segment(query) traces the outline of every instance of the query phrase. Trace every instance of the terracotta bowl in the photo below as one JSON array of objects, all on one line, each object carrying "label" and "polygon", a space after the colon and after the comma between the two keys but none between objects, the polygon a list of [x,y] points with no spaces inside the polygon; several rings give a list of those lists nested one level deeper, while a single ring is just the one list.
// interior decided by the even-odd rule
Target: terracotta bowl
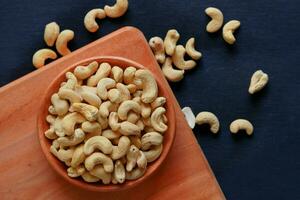
[{"label": "terracotta bowl", "polygon": [[61,82],[66,81],[65,73],[69,71],[73,71],[76,66],[80,65],[84,65],[96,60],[100,63],[103,62],[109,62],[112,66],[115,65],[122,67],[120,68],[125,68],[129,66],[133,66],[140,69],[145,67],[133,61],[124,58],[116,57],[94,57],[75,64],[72,66],[67,66],[64,71],[54,78],[53,82],[49,86],[45,93],[41,107],[37,122],[39,138],[43,153],[45,154],[46,158],[54,170],[63,178],[69,183],[76,186],[86,190],[101,192],[109,192],[127,189],[140,184],[148,178],[155,172],[158,170],[167,156],[173,143],[175,136],[175,115],[173,106],[170,100],[169,101],[170,97],[167,89],[157,77],[154,73],[159,89],[159,96],[163,96],[167,98],[167,102],[165,106],[167,111],[166,115],[168,119],[168,129],[164,136],[163,146],[163,150],[160,156],[157,160],[153,162],[148,164],[146,173],[139,179],[130,181],[126,179],[125,183],[117,185],[110,184],[108,185],[104,185],[101,183],[88,183],[84,182],[82,178],[71,178],[66,174],[67,167],[60,161],[50,153],[50,149],[51,141],[44,136],[44,132],[49,129],[49,125],[45,119],[48,113],[48,108],[50,104],[50,99],[53,93],[57,92],[59,88]]}]

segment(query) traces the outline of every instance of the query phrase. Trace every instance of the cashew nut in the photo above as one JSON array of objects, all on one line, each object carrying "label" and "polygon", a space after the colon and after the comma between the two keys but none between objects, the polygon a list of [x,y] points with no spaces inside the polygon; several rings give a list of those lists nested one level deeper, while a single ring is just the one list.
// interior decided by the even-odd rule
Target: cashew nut
[{"label": "cashew nut", "polygon": [[122,99],[120,91],[118,89],[112,88],[114,89],[110,89],[108,92],[108,98],[111,102],[116,103],[121,103],[122,101]]},{"label": "cashew nut", "polygon": [[72,156],[71,162],[71,166],[74,168],[78,166],[82,163],[83,163],[86,157],[83,151],[83,146],[85,145],[81,144],[76,147]]},{"label": "cashew nut", "polygon": [[128,85],[129,84],[133,83],[134,78],[135,76],[136,68],[134,67],[128,67],[124,70],[123,79],[124,83]]},{"label": "cashew nut", "polygon": [[63,56],[67,55],[67,54],[71,53],[71,52],[67,45],[68,45],[68,42],[72,40],[74,37],[74,32],[71,30],[65,30],[61,32],[58,36],[56,42],[56,48],[59,54]]},{"label": "cashew nut", "polygon": [[230,125],[230,129],[231,133],[235,134],[241,130],[245,130],[247,134],[248,135],[252,135],[253,131],[253,129],[254,129],[252,124],[248,120],[242,119],[236,119],[238,120],[234,120]]},{"label": "cashew nut", "polygon": [[131,145],[127,153],[126,158],[127,158],[126,169],[128,172],[132,171],[132,170],[136,165],[137,159],[139,155],[139,150],[136,146],[132,145]]},{"label": "cashew nut", "polygon": [[78,177],[84,174],[85,173],[85,169],[84,166],[80,166],[82,165],[75,167],[69,167],[67,170],[68,176],[72,177],[73,178]]},{"label": "cashew nut", "polygon": [[113,131],[117,131],[120,127],[120,125],[118,121],[119,117],[118,119],[118,114],[115,112],[111,112],[109,115],[108,123],[111,128]]},{"label": "cashew nut", "polygon": [[90,174],[102,180],[103,184],[109,184],[111,181],[111,173],[104,172],[106,171],[104,170],[103,166],[99,165],[95,166],[90,172]]},{"label": "cashew nut", "polygon": [[140,168],[146,168],[147,164],[147,159],[145,155],[142,151],[139,151],[139,154],[137,158],[137,166]]},{"label": "cashew nut", "polygon": [[137,90],[137,86],[134,84],[129,84],[126,86],[130,93],[131,94],[136,92]]},{"label": "cashew nut", "polygon": [[143,176],[146,170],[146,168],[136,168],[130,172],[127,172],[126,170],[126,179],[129,180],[134,180],[138,179]]},{"label": "cashew nut", "polygon": [[112,150],[113,152],[113,147],[110,141],[106,137],[102,136],[94,136],[87,140],[84,145],[84,152],[86,155],[90,155],[92,153],[97,149],[98,149],[105,154],[111,154]]},{"label": "cashew nut", "polygon": [[54,106],[52,105],[51,104],[48,108],[48,112],[52,115],[58,115],[58,114],[55,110]]},{"label": "cashew nut", "polygon": [[57,58],[57,55],[53,50],[49,49],[48,49],[44,48],[46,49],[41,49],[34,53],[36,54],[33,55],[32,62],[34,66],[34,67],[39,68],[45,65],[45,61],[48,59],[53,59],[53,60]]},{"label": "cashew nut", "polygon": [[189,126],[189,127],[193,129],[195,127],[196,119],[194,114],[190,107],[184,107],[182,110],[182,111]]},{"label": "cashew nut", "polygon": [[102,117],[100,114],[100,112],[98,112],[98,116],[97,120],[101,126],[101,127],[103,130],[107,128],[108,126],[108,121],[107,117]]},{"label": "cashew nut", "polygon": [[70,161],[71,161],[74,151],[74,148],[66,149],[68,150],[63,149],[59,149],[57,152],[57,149],[53,146],[50,147],[50,152],[54,155],[60,160],[66,163]]},{"label": "cashew nut", "polygon": [[110,157],[109,157],[104,154],[99,152],[96,152],[87,157],[84,163],[87,170],[90,171],[97,165],[99,164],[103,164],[103,169],[104,167],[105,172],[109,173],[113,172],[114,167],[113,162]]},{"label": "cashew nut", "polygon": [[94,74],[97,70],[99,65],[97,61],[94,61],[92,62],[86,66],[77,66],[74,71],[75,76],[79,79],[83,80],[86,79]]},{"label": "cashew nut", "polygon": [[166,102],[166,98],[164,97],[158,97],[151,103],[151,107],[153,111],[154,110],[158,107],[159,107],[163,106]]},{"label": "cashew nut", "polygon": [[81,115],[79,113],[73,112],[75,113],[70,113],[65,116],[62,120],[61,125],[63,129],[65,134],[68,135],[72,135],[74,133],[74,129],[75,125],[79,123],[82,123],[87,120]]},{"label": "cashew nut", "polygon": [[128,136],[131,142],[131,144],[132,144],[138,148],[139,150],[142,146],[141,140],[139,136],[135,136],[131,135],[132,136]]},{"label": "cashew nut", "polygon": [[111,71],[111,67],[109,63],[101,63],[95,75],[92,76],[88,78],[87,83],[88,86],[92,86],[92,87],[96,86],[99,81],[103,78],[108,77],[108,75],[109,75]]},{"label": "cashew nut", "polygon": [[152,127],[151,123],[151,119],[149,118],[142,118],[142,120],[145,126]]},{"label": "cashew nut", "polygon": [[156,59],[158,63],[162,64],[164,63],[166,58],[165,54],[164,41],[159,37],[152,37],[149,41],[149,45],[153,52]]},{"label": "cashew nut", "polygon": [[99,97],[103,100],[107,100],[108,96],[108,94],[107,90],[112,88],[115,87],[116,83],[115,80],[114,80],[110,78],[103,78],[98,82],[97,87],[97,93]]},{"label": "cashew nut", "polygon": [[193,60],[184,60],[184,57],[186,52],[185,48],[181,45],[177,45],[175,49],[175,51],[173,55],[172,56],[172,60],[175,66],[180,69],[185,70],[189,70],[195,67],[196,66],[196,62]]},{"label": "cashew nut", "polygon": [[94,182],[98,182],[100,179],[97,177],[90,174],[90,172],[86,172],[80,176],[82,177],[84,181],[92,183]]},{"label": "cashew nut", "polygon": [[117,160],[126,155],[130,147],[130,139],[128,137],[124,136],[120,137],[120,138],[118,142],[118,146],[113,146],[113,151],[112,149],[111,157],[113,160]]},{"label": "cashew nut", "polygon": [[251,94],[253,94],[261,90],[265,87],[268,82],[268,79],[269,81],[268,75],[261,70],[258,70],[252,75],[250,85],[248,91]]},{"label": "cashew nut", "polygon": [[66,74],[67,82],[62,86],[60,87],[64,89],[69,89],[74,90],[77,85],[78,85],[78,81],[74,74],[71,72],[67,72]]},{"label": "cashew nut", "polygon": [[205,124],[209,124],[210,126],[210,131],[215,134],[219,131],[219,128],[220,126],[218,118],[213,113],[204,111],[205,112],[200,112],[196,117],[196,124],[200,125]]},{"label": "cashew nut", "polygon": [[159,132],[164,133],[168,128],[168,127],[163,121],[163,116],[166,111],[167,110],[163,107],[159,107],[155,109],[151,115],[151,124],[154,129]]},{"label": "cashew nut", "polygon": [[99,26],[97,22],[96,23],[96,18],[100,19],[104,19],[106,16],[106,15],[103,9],[99,9],[93,9],[91,10],[85,15],[84,20],[84,25],[86,29],[90,32],[96,32],[99,28]]},{"label": "cashew nut", "polygon": [[141,80],[142,82],[143,92],[141,98],[141,100],[145,103],[150,103],[154,101],[157,97],[158,93],[158,87],[155,79],[152,75],[150,71],[142,69],[140,69],[136,71],[135,76],[136,78]]},{"label": "cashew nut", "polygon": [[62,89],[59,89],[58,95],[61,99],[65,99],[70,101],[71,104],[76,103],[80,103],[82,101],[82,97],[77,93],[74,90],[61,88]]},{"label": "cashew nut", "polygon": [[125,121],[120,124],[120,128],[119,130],[121,134],[126,136],[133,135],[139,135],[141,131],[139,127],[138,126],[127,121]]},{"label": "cashew nut", "polygon": [[187,42],[185,47],[186,51],[186,52],[191,58],[195,60],[199,60],[202,56],[201,52],[200,52],[196,50],[195,49],[195,38],[191,37],[193,38],[190,38]]},{"label": "cashew nut", "polygon": [[57,138],[58,137],[55,132],[53,125],[50,125],[50,128],[44,132],[44,135],[49,139],[53,140]]},{"label": "cashew nut", "polygon": [[156,160],[160,155],[162,151],[163,147],[162,143],[161,145],[155,146],[151,149],[148,151],[143,151],[144,154],[147,160],[147,162],[152,162]]},{"label": "cashew nut", "polygon": [[152,127],[150,126],[145,126],[144,128],[144,132],[152,132],[156,130]]},{"label": "cashew nut", "polygon": [[162,71],[164,75],[167,79],[168,80],[172,82],[177,82],[183,79],[184,77],[184,75],[185,71],[183,70],[174,69],[172,65],[172,60],[169,56],[165,61],[162,66]]},{"label": "cashew nut", "polygon": [[83,129],[77,128],[79,129],[76,129],[74,133],[70,138],[68,137],[61,137],[57,139],[57,141],[60,145],[61,147],[65,147],[74,146],[80,143],[84,140],[85,136],[85,133],[81,130]]},{"label": "cashew nut", "polygon": [[233,34],[235,30],[239,28],[241,23],[239,22],[241,21],[236,20],[232,20],[228,22],[223,26],[223,39],[229,44],[234,44],[236,40]]},{"label": "cashew nut", "polygon": [[139,104],[132,100],[125,100],[127,101],[123,101],[120,105],[118,109],[118,115],[121,120],[125,120],[127,119],[127,115],[129,111],[133,111],[137,113],[141,113],[141,106]]},{"label": "cashew nut", "polygon": [[223,23],[223,13],[218,9],[214,7],[209,7],[205,9],[205,13],[210,17],[211,17],[211,21],[207,24],[206,29],[207,32],[212,33],[216,32],[222,27]]},{"label": "cashew nut", "polygon": [[111,129],[107,129],[102,132],[102,136],[107,138],[107,139],[111,140],[115,139],[120,138],[121,134],[120,133],[116,131],[112,131]]},{"label": "cashew nut", "polygon": [[53,105],[53,107],[55,111],[56,114],[57,112],[57,115],[62,116],[66,114],[68,112],[69,106],[68,102],[66,100],[60,99],[59,95],[56,93],[51,96],[51,102]]},{"label": "cashew nut", "polygon": [[116,0],[116,3],[112,6],[108,6],[107,4],[104,8],[104,10],[107,16],[111,18],[117,18],[122,16],[123,15],[124,15],[128,8],[128,0]]},{"label": "cashew nut", "polygon": [[114,169],[113,175],[117,182],[119,183],[123,183],[125,180],[126,175],[124,166],[120,160],[117,160],[115,164]]},{"label": "cashew nut", "polygon": [[119,68],[121,67],[115,66],[114,66],[111,71],[111,78],[112,78],[118,83],[123,81],[123,69]]},{"label": "cashew nut", "polygon": [[45,27],[44,34],[44,40],[48,46],[53,46],[59,34],[60,30],[59,25],[55,22],[50,22],[52,23],[48,23]]},{"label": "cashew nut", "polygon": [[119,91],[120,93],[121,102],[128,100],[131,98],[130,93],[130,92],[127,87],[123,84],[122,83],[118,83],[117,82],[116,87]]},{"label": "cashew nut", "polygon": [[168,31],[164,40],[164,44],[165,50],[167,55],[172,56],[174,54],[177,41],[179,40],[180,34],[176,31],[178,30],[172,29]]},{"label": "cashew nut", "polygon": [[81,126],[81,127],[84,132],[91,133],[95,132],[100,133],[101,133],[102,129],[100,124],[97,122],[93,122],[85,121],[87,122],[83,122]]},{"label": "cashew nut", "polygon": [[147,118],[150,117],[152,110],[151,106],[150,104],[146,104],[142,102],[141,103],[141,115],[143,118]]},{"label": "cashew nut", "polygon": [[110,101],[107,101],[103,102],[100,106],[99,110],[99,114],[104,118],[107,118],[108,117],[110,112],[115,112],[117,109],[117,104],[115,104]]},{"label": "cashew nut", "polygon": [[84,116],[88,121],[95,121],[97,119],[98,109],[94,106],[84,103],[73,103],[69,110],[72,112],[78,112]]},{"label": "cashew nut", "polygon": [[144,134],[141,139],[142,145],[142,150],[148,150],[153,144],[154,146],[162,144],[163,140],[163,136],[159,133],[155,132],[149,132],[145,134]]},{"label": "cashew nut", "polygon": [[132,111],[131,110],[128,114],[127,119],[128,122],[138,125],[136,124],[137,122],[140,118],[139,114],[136,113]]},{"label": "cashew nut", "polygon": [[102,102],[100,98],[98,97],[99,96],[91,92],[86,91],[82,90],[84,91],[79,92],[83,100],[89,104],[96,107],[97,108],[99,108]]}]

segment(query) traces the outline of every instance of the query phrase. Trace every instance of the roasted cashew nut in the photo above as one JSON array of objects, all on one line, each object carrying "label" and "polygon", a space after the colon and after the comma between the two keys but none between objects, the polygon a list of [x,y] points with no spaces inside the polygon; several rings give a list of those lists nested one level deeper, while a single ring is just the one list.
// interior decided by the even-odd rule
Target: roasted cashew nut
[{"label": "roasted cashew nut", "polygon": [[222,27],[223,23],[223,13],[218,9],[214,7],[209,7],[205,9],[205,13],[210,17],[211,17],[211,21],[207,24],[206,29],[207,32],[212,33],[216,32]]},{"label": "roasted cashew nut", "polygon": [[164,75],[167,79],[168,80],[172,82],[177,82],[183,79],[184,77],[184,72],[186,71],[182,70],[178,70],[173,68],[172,64],[172,60],[169,56],[165,61],[162,66],[162,71]]},{"label": "roasted cashew nut", "polygon": [[253,129],[254,129],[252,124],[248,120],[242,119],[236,119],[238,120],[234,120],[230,125],[230,129],[231,133],[235,134],[241,130],[245,130],[247,134],[248,135],[252,135],[253,131]]},{"label": "roasted cashew nut", "polygon": [[131,172],[127,172],[126,170],[126,180],[134,180],[138,179],[143,176],[146,171],[146,168],[137,168],[133,169]]},{"label": "roasted cashew nut", "polygon": [[119,132],[113,131],[111,129],[107,129],[102,132],[102,136],[105,137],[110,140],[116,139],[121,137],[121,134]]},{"label": "roasted cashew nut", "polygon": [[56,48],[58,52],[60,55],[64,56],[71,53],[71,52],[67,45],[68,45],[68,42],[72,40],[74,37],[74,32],[71,30],[65,30],[61,32],[58,36],[56,42]]},{"label": "roasted cashew nut", "polygon": [[99,9],[93,9],[91,10],[85,15],[84,20],[84,25],[86,29],[90,32],[96,32],[99,28],[99,26],[97,22],[96,23],[96,18],[100,19],[104,19],[106,16],[106,15],[103,9]]},{"label": "roasted cashew nut", "polygon": [[85,173],[81,175],[81,176],[85,182],[93,183],[94,182],[98,182],[100,179],[97,177],[90,174],[91,173],[86,171]]},{"label": "roasted cashew nut", "polygon": [[111,173],[107,173],[104,169],[103,166],[99,165],[95,166],[90,172],[90,174],[100,179],[101,179],[103,184],[109,184],[111,181]]},{"label": "roasted cashew nut", "polygon": [[34,53],[36,54],[33,55],[32,62],[34,66],[34,67],[39,68],[45,65],[45,61],[48,59],[52,59],[53,60],[57,58],[57,55],[53,50],[49,49],[48,49],[44,48],[46,49],[41,49]]},{"label": "roasted cashew nut", "polygon": [[116,83],[115,80],[114,80],[110,78],[103,78],[98,82],[97,87],[97,93],[99,97],[103,100],[107,100],[108,96],[108,94],[107,90],[112,88],[115,87]]},{"label": "roasted cashew nut", "polygon": [[144,154],[146,158],[148,163],[151,162],[155,161],[160,155],[162,151],[163,147],[162,143],[161,145],[155,146],[149,150],[147,151],[143,151]]},{"label": "roasted cashew nut", "polygon": [[232,45],[233,44],[234,44],[236,40],[233,34],[235,30],[239,28],[241,24],[240,21],[236,20],[232,20],[228,22],[223,26],[223,38],[227,43]]},{"label": "roasted cashew nut", "polygon": [[115,112],[111,112],[109,115],[108,123],[112,130],[113,131],[117,131],[120,127],[120,123],[118,121],[119,117],[118,119],[118,114]]},{"label": "roasted cashew nut", "polygon": [[123,69],[117,66],[114,66],[111,71],[111,78],[112,78],[118,83],[123,81]]},{"label": "roasted cashew nut", "polygon": [[82,163],[83,163],[86,157],[86,156],[83,151],[83,146],[85,145],[81,144],[76,147],[72,156],[71,162],[71,166],[74,168],[78,166]]},{"label": "roasted cashew nut", "polygon": [[120,126],[119,132],[123,135],[127,136],[132,135],[140,135],[141,130],[140,129],[138,126],[127,121],[125,121],[121,123]]},{"label": "roasted cashew nut", "polygon": [[157,131],[161,133],[164,133],[168,128],[168,126],[164,123],[163,118],[164,113],[165,115],[166,109],[163,107],[159,107],[155,109],[151,115],[151,124],[153,128]]},{"label": "roasted cashew nut", "polygon": [[164,40],[164,44],[165,50],[167,55],[172,56],[174,54],[177,41],[179,40],[180,34],[176,31],[178,30],[172,29],[168,31]]},{"label": "roasted cashew nut", "polygon": [[265,87],[268,82],[269,79],[268,74],[264,73],[262,70],[258,70],[252,75],[250,85],[248,91],[251,94],[253,94],[261,90]]},{"label": "roasted cashew nut", "polygon": [[60,32],[60,30],[59,25],[55,22],[50,22],[52,23],[48,23],[45,27],[44,34],[44,41],[45,41],[47,45],[52,47],[54,45],[57,38]]},{"label": "roasted cashew nut", "polygon": [[192,69],[196,66],[196,62],[193,60],[184,60],[185,52],[186,54],[186,49],[181,45],[177,45],[175,49],[175,51],[173,55],[172,56],[172,60],[175,66],[180,69],[184,70],[188,70]]},{"label": "roasted cashew nut", "polygon": [[83,129],[76,129],[74,133],[71,137],[72,138],[66,137],[59,137],[57,140],[57,141],[60,145],[61,147],[65,147],[74,146],[80,143],[84,140],[85,136],[85,133],[81,130]]},{"label": "roasted cashew nut", "polygon": [[141,98],[141,100],[145,103],[150,103],[154,101],[157,97],[158,93],[158,87],[155,79],[149,70],[140,69],[136,71],[135,76],[138,79],[142,81],[142,88],[143,92]]},{"label": "roasted cashew nut", "polygon": [[141,106],[139,104],[132,100],[125,100],[127,101],[123,101],[120,105],[118,109],[118,115],[121,120],[125,120],[127,119],[127,115],[129,111],[134,111],[134,112],[139,114],[140,112],[141,114]]},{"label": "roasted cashew nut", "polygon": [[163,136],[160,133],[156,132],[149,132],[145,134],[144,134],[141,139],[142,144],[142,148],[140,149],[144,150],[148,150],[151,146],[154,146],[162,144],[163,140]]},{"label": "roasted cashew nut", "polygon": [[109,173],[113,172],[114,166],[113,162],[110,157],[109,157],[104,154],[99,152],[96,152],[87,157],[84,163],[87,170],[90,171],[97,165],[100,164],[102,164],[105,172]]},{"label": "roasted cashew nut", "polygon": [[100,136],[94,136],[87,140],[84,145],[84,153],[85,155],[89,155],[93,153],[96,149],[98,149],[105,154],[111,154],[113,150],[113,147],[111,142],[106,137]]},{"label": "roasted cashew nut", "polygon": [[111,71],[111,67],[109,63],[101,63],[95,75],[92,76],[88,78],[87,83],[88,86],[92,86],[92,87],[96,86],[99,81],[103,78],[108,77],[108,75],[109,75]]},{"label": "roasted cashew nut", "polygon": [[87,120],[84,117],[78,113],[74,112],[75,113],[70,113],[65,116],[62,120],[61,125],[66,135],[70,135],[74,134],[74,128],[76,124],[82,123]]},{"label": "roasted cashew nut", "polygon": [[184,107],[182,110],[182,111],[189,126],[189,127],[193,129],[195,127],[196,119],[196,118],[191,108],[189,107]]},{"label": "roasted cashew nut", "polygon": [[200,112],[196,117],[196,124],[200,125],[205,124],[209,124],[210,126],[210,131],[215,134],[219,131],[220,124],[218,119],[215,114],[212,114],[214,113],[203,111],[205,112]]},{"label": "roasted cashew nut", "polygon": [[104,8],[104,10],[107,16],[111,18],[116,18],[120,17],[125,14],[128,8],[128,0],[116,0],[116,3],[112,6],[108,6],[107,4]]},{"label": "roasted cashew nut", "polygon": [[68,177],[69,176],[73,178],[78,177],[84,174],[85,173],[85,169],[84,166],[80,166],[82,165],[75,167],[69,167],[67,170]]},{"label": "roasted cashew nut", "polygon": [[118,142],[118,146],[113,146],[113,151],[112,149],[111,157],[113,160],[117,160],[121,158],[126,155],[130,147],[130,140],[127,136],[124,136],[120,137],[120,138]]},{"label": "roasted cashew nut", "polygon": [[61,88],[62,89],[59,89],[58,95],[61,99],[65,99],[70,101],[71,104],[76,103],[80,103],[82,101],[82,97],[76,92],[74,90]]},{"label": "roasted cashew nut", "polygon": [[131,145],[128,151],[126,156],[127,160],[126,167],[126,171],[130,172],[136,165],[137,159],[139,155],[139,150],[136,146],[132,145]]},{"label": "roasted cashew nut", "polygon": [[149,41],[149,45],[153,52],[156,59],[158,63],[162,64],[164,63],[166,58],[165,54],[164,41],[159,37],[152,37]]},{"label": "roasted cashew nut", "polygon": [[117,109],[117,104],[115,104],[110,101],[105,101],[107,102],[103,102],[100,106],[99,110],[99,114],[104,118],[107,118],[108,117],[110,112],[115,112]]},{"label": "roasted cashew nut", "polygon": [[127,87],[123,84],[122,83],[118,83],[117,82],[116,87],[119,91],[120,93],[121,102],[128,100],[131,98],[130,93],[130,92]]},{"label": "roasted cashew nut", "polygon": [[60,98],[57,93],[56,93],[51,96],[51,102],[53,105],[53,107],[55,111],[56,114],[57,112],[57,115],[62,116],[66,114],[68,112],[69,106],[68,102],[66,100],[60,99]]},{"label": "roasted cashew nut", "polygon": [[125,168],[121,161],[119,160],[117,160],[115,164],[113,175],[115,179],[118,183],[122,183],[124,182],[126,177]]},{"label": "roasted cashew nut", "polygon": [[82,80],[86,79],[94,74],[97,70],[99,65],[97,61],[94,61],[92,62],[86,66],[77,66],[74,71],[74,74],[78,79]]},{"label": "roasted cashew nut", "polygon": [[133,83],[134,78],[136,70],[136,68],[134,67],[128,67],[124,70],[123,79],[124,83],[128,85],[129,84]]},{"label": "roasted cashew nut", "polygon": [[186,52],[191,58],[195,60],[199,60],[202,56],[201,52],[200,52],[196,50],[195,49],[195,38],[194,37],[190,38],[187,42],[185,47],[186,51]]}]

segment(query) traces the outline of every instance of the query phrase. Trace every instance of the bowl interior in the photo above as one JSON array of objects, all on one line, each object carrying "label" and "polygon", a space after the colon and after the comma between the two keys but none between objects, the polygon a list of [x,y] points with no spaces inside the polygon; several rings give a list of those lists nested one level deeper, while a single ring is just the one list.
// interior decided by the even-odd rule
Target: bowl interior
[{"label": "bowl interior", "polygon": [[165,104],[166,110],[166,115],[168,119],[168,130],[164,133],[163,150],[160,156],[157,160],[152,163],[148,163],[147,170],[145,174],[139,179],[130,181],[126,180],[124,184],[118,185],[108,184],[110,185],[104,185],[100,183],[88,183],[84,182],[81,178],[70,178],[66,173],[67,168],[64,164],[51,154],[49,150],[51,145],[51,141],[44,136],[44,132],[49,129],[49,125],[45,120],[48,113],[48,108],[50,104],[50,99],[53,94],[58,91],[61,82],[66,81],[65,73],[69,71],[73,71],[76,66],[80,65],[84,65],[96,60],[100,63],[105,62],[109,62],[112,66],[116,65],[122,68],[125,68],[129,66],[133,66],[137,68],[146,68],[141,65],[133,61],[124,58],[116,57],[94,57],[75,64],[72,66],[66,67],[64,71],[54,78],[54,80],[49,86],[45,93],[39,114],[37,124],[38,128],[39,140],[43,151],[46,157],[53,169],[67,181],[72,184],[87,190],[100,192],[115,191],[123,189],[127,189],[136,185],[140,183],[146,179],[156,171],[165,159],[173,143],[175,135],[175,115],[173,106],[166,86],[162,84],[162,81],[158,79],[156,75],[153,74],[156,79],[158,85],[159,91],[159,96],[163,96],[167,98],[167,103]]}]

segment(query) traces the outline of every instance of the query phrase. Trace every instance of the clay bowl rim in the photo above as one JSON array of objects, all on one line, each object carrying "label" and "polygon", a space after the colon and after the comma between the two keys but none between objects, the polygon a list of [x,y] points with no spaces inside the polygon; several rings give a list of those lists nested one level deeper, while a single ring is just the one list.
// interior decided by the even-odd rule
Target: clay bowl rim
[{"label": "clay bowl rim", "polygon": [[163,145],[163,150],[159,158],[155,161],[147,166],[147,170],[145,174],[140,178],[135,180],[127,180],[122,184],[113,185],[113,184],[104,185],[101,183],[88,183],[84,182],[81,178],[71,178],[67,175],[66,171],[67,167],[60,161],[52,155],[49,149],[51,143],[49,139],[44,136],[44,131],[50,126],[46,123],[45,118],[48,113],[48,107],[50,104],[50,98],[54,91],[57,91],[61,82],[65,80],[65,73],[74,70],[75,66],[87,64],[93,61],[103,62],[107,62],[113,65],[117,65],[122,68],[130,66],[133,66],[139,69],[148,69],[140,64],[131,60],[125,58],[113,56],[96,56],[81,61],[74,64],[69,67],[67,67],[53,79],[43,96],[44,97],[38,114],[37,127],[38,125],[38,135],[40,144],[43,152],[47,160],[54,170],[64,179],[71,184],[83,189],[96,192],[110,192],[123,190],[131,188],[138,185],[156,173],[163,162],[166,158],[173,144],[175,137],[175,113],[173,105],[170,100],[170,95],[168,89],[163,84],[161,80],[154,74],[149,70],[155,78],[157,82],[159,90],[159,95],[163,95],[167,98],[166,109],[167,110],[166,114],[168,118],[168,129],[165,134]]}]

